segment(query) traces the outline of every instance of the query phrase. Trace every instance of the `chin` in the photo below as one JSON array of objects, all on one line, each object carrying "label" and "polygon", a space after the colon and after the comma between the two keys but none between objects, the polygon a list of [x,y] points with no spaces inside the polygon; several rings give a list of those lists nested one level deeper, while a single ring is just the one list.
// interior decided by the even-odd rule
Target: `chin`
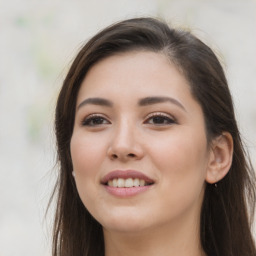
[{"label": "chin", "polygon": [[119,214],[115,214],[110,216],[105,215],[104,218],[100,219],[99,221],[105,230],[119,232],[125,232],[125,233],[129,232],[133,233],[134,232],[138,232],[147,229],[150,224],[145,222],[145,219],[150,219],[150,216],[144,218],[144,221],[141,215],[141,214],[132,213],[131,215],[129,212],[121,213],[120,211]]},{"label": "chin", "polygon": [[112,231],[110,232],[126,233],[130,233],[132,234],[144,231],[145,229],[146,231],[148,227],[140,224],[129,221],[130,222],[123,222],[117,223],[119,222],[113,223],[107,223],[107,224],[103,226],[103,230]]}]

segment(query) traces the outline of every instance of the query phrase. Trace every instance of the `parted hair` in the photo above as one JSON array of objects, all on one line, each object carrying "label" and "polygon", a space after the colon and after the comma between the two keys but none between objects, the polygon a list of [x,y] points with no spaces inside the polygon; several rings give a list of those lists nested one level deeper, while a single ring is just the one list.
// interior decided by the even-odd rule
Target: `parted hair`
[{"label": "parted hair", "polygon": [[[58,97],[55,115],[55,129],[57,144],[58,177],[50,203],[56,202],[53,236],[52,256],[104,256],[104,240],[102,226],[94,219],[80,200],[72,174],[72,161],[70,151],[70,142],[73,130],[77,96],[82,82],[90,68],[100,60],[119,53],[133,51],[151,51],[164,54],[170,61],[174,63],[187,80],[193,97],[200,105],[203,111],[208,143],[224,132],[228,132],[232,135],[234,146],[232,165],[228,173],[218,184],[217,188],[211,184],[206,184],[204,198],[201,210],[200,231],[201,245],[205,252],[209,256],[256,256],[256,251],[251,229],[252,225],[256,198],[255,183],[255,175],[241,140],[236,120],[231,96],[223,69],[218,59],[210,48],[190,32],[185,30],[172,28],[164,22],[154,18],[136,18],[122,21],[105,28],[88,41],[81,49],[75,58],[66,76]],[[56,200],[52,200],[54,196]]]}]

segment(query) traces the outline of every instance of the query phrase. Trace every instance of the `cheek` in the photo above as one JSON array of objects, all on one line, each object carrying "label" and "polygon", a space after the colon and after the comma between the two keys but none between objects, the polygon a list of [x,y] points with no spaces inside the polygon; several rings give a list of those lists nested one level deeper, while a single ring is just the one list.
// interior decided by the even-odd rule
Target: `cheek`
[{"label": "cheek", "polygon": [[104,143],[100,143],[100,139],[93,136],[86,136],[82,133],[76,132],[72,137],[70,146],[73,169],[75,173],[75,180],[77,188],[79,194],[81,199],[86,207],[94,204],[92,199],[92,195],[97,198],[96,196],[98,192],[96,188],[99,182],[99,174],[101,169],[101,165],[105,155]]},{"label": "cheek", "polygon": [[150,154],[154,156],[154,165],[159,169],[160,177],[159,183],[160,185],[160,195],[167,195],[165,203],[166,213],[170,212],[175,216],[187,211],[195,206],[199,210],[202,202],[205,181],[207,157],[205,141],[195,136],[184,136],[184,132],[182,136],[176,136],[164,141],[156,148],[159,148]]},{"label": "cheek", "polygon": [[102,140],[99,136],[86,136],[82,134],[74,134],[72,137],[70,146],[71,154],[72,161],[74,170],[82,175],[82,174],[93,173],[98,169],[98,166],[101,161],[101,159],[105,157],[106,153],[104,144]]},{"label": "cheek", "polygon": [[172,183],[173,186],[181,185],[188,186],[192,185],[195,186],[203,183],[205,177],[207,166],[207,145],[206,140],[201,134],[196,132],[192,134],[190,131],[182,130],[184,131],[175,134],[175,136],[168,136],[163,140],[158,140],[155,145],[155,147],[151,149],[155,152],[151,152],[155,166],[161,171],[164,178],[164,182],[168,183]]},{"label": "cheek", "polygon": [[99,174],[101,167],[102,160],[105,156],[103,145],[102,143],[99,143],[99,139],[90,137],[80,133],[75,133],[72,137],[70,145],[71,155],[73,165],[73,169],[75,172],[75,180],[78,192],[83,203],[87,209],[93,209],[97,203],[97,199],[99,197],[97,188],[99,184]]}]

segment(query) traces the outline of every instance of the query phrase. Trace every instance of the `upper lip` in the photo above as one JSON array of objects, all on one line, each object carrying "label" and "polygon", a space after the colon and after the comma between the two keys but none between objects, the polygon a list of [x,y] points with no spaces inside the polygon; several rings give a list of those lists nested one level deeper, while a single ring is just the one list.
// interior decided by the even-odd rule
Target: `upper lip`
[{"label": "upper lip", "polygon": [[121,178],[126,179],[131,178],[135,179],[136,178],[144,180],[148,183],[150,184],[154,183],[154,180],[150,178],[146,175],[138,171],[134,170],[115,170],[113,171],[112,171],[107,174],[101,179],[101,183],[103,184],[107,184],[109,180],[111,180]]}]

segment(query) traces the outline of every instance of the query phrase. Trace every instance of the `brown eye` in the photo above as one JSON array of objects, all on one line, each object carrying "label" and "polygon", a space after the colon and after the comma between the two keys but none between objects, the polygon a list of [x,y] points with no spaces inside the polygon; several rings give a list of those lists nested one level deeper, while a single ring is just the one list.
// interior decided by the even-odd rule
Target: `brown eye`
[{"label": "brown eye", "polygon": [[173,118],[170,117],[166,115],[162,114],[155,114],[151,116],[146,120],[146,122],[147,124],[158,125],[158,126],[163,125],[170,125],[176,123]]},{"label": "brown eye", "polygon": [[83,126],[98,126],[106,124],[110,124],[110,122],[104,118],[100,116],[89,116],[89,117],[83,120],[82,123]]}]

